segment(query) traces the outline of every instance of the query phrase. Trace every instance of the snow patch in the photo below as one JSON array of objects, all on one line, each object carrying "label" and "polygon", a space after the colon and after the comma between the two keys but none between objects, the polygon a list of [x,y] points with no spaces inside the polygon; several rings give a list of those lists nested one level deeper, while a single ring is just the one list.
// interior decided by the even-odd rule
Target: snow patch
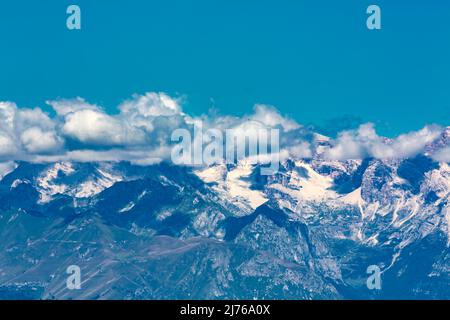
[{"label": "snow patch", "polygon": [[60,171],[66,175],[70,175],[75,171],[71,163],[66,163],[62,162],[60,163],[55,163],[37,179],[37,185],[39,186],[40,196],[39,203],[47,203],[51,201],[53,196],[57,194],[63,194],[67,191],[67,186],[63,184],[56,184],[52,182],[59,177]]},{"label": "snow patch", "polygon": [[10,188],[11,190],[16,188],[21,184],[30,184],[30,181],[27,180],[17,179],[12,182],[14,183],[12,183]]},{"label": "snow patch", "polygon": [[357,205],[357,206],[361,207],[361,205],[365,203],[361,195],[361,187],[348,194],[339,198],[339,200],[345,203],[353,205]]},{"label": "snow patch", "polygon": [[130,202],[130,203],[120,210],[119,209],[119,213],[125,213],[131,210],[135,207],[135,203],[134,202]]},{"label": "snow patch", "polygon": [[0,163],[0,181],[7,175],[15,170],[18,166],[18,164],[14,162],[7,162],[3,163]]},{"label": "snow patch", "polygon": [[450,207],[447,207],[443,210],[445,210],[445,218],[447,226],[447,237],[448,235],[447,247],[450,247]]},{"label": "snow patch", "polygon": [[241,207],[244,211],[248,209],[246,206],[250,206],[250,208],[255,209],[263,204],[268,200],[262,192],[257,190],[252,190],[249,182],[244,180],[250,176],[254,168],[250,161],[244,160],[240,161],[236,167],[229,171],[224,163],[201,170],[194,171],[195,173],[200,179],[206,183],[215,183],[212,189],[228,200],[231,200],[236,206]]},{"label": "snow patch", "polygon": [[232,197],[237,198],[241,197],[247,200],[251,207],[255,209],[263,204],[268,200],[261,191],[253,190],[250,189],[250,183],[242,179],[249,177],[252,172],[253,168],[251,164],[243,160],[236,168],[228,173],[226,183],[226,187],[229,193]]},{"label": "snow patch", "polygon": [[280,183],[276,183],[268,186],[290,196],[300,202],[303,200],[312,201],[319,201],[327,199],[333,199],[337,198],[336,192],[330,189],[334,185],[332,177],[323,176],[318,173],[308,164],[299,161],[295,163],[296,167],[305,169],[307,174],[306,179],[303,175],[299,175],[295,170],[292,173],[286,186]]}]

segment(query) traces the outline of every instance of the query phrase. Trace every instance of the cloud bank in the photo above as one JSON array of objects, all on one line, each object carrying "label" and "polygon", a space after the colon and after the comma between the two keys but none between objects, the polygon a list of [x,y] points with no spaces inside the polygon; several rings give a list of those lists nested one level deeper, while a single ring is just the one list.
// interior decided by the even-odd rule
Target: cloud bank
[{"label": "cloud bank", "polygon": [[345,131],[339,134],[331,149],[326,152],[327,158],[339,160],[354,159],[358,159],[370,157],[381,159],[398,159],[411,157],[425,151],[426,146],[430,144],[442,135],[443,129],[438,126],[427,126],[420,130],[401,135],[393,139],[382,137],[377,134],[372,123],[362,124],[357,130]]},{"label": "cloud bank", "polygon": [[[288,117],[281,115],[274,107],[263,105],[256,105],[251,113],[241,118],[227,115],[210,114],[197,117],[192,117],[182,111],[182,99],[170,97],[166,94],[150,92],[143,95],[136,95],[120,104],[116,114],[110,115],[100,106],[88,103],[82,98],[47,101],[56,114],[51,116],[40,109],[20,108],[13,102],[0,102],[0,162],[15,161],[51,162],[56,161],[128,161],[143,165],[170,159],[170,151],[174,144],[170,140],[171,134],[175,129],[185,128],[191,130],[195,124],[201,122],[205,129],[217,129],[223,131],[230,129],[239,130],[257,128],[279,129],[281,153],[284,157],[309,158],[319,153],[314,133]],[[408,133],[389,139],[378,135],[373,124],[367,123],[354,130],[342,131],[335,140],[327,140],[328,145],[319,152],[321,157],[338,160],[359,159],[369,157],[383,159],[406,158],[425,152],[426,148],[442,135],[443,129],[437,126],[428,126],[418,131]],[[450,162],[450,150],[448,146],[431,154],[437,161]]]}]

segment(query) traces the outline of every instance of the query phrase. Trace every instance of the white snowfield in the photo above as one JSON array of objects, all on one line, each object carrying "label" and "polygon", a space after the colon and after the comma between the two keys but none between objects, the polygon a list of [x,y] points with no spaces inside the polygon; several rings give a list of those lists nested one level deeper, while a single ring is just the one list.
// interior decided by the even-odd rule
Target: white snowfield
[{"label": "white snowfield", "polygon": [[[52,164],[48,170],[43,172],[37,181],[38,190],[40,194],[40,203],[47,203],[51,201],[55,195],[64,194],[72,196],[76,198],[87,198],[95,195],[110,187],[116,183],[124,179],[120,176],[116,175],[112,172],[107,171],[111,169],[107,163],[86,175],[77,171],[74,167],[73,163],[66,162]],[[67,182],[72,179],[71,183]]]}]

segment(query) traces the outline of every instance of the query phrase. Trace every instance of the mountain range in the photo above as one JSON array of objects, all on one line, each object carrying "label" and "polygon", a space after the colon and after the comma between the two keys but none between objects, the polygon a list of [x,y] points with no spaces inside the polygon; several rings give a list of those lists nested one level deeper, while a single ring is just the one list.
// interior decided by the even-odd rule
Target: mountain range
[{"label": "mountain range", "polygon": [[[424,152],[409,158],[381,159],[329,160],[321,155],[332,146],[327,137],[315,133],[313,140],[314,154],[306,159],[291,157],[283,160],[277,173],[268,177],[261,174],[261,166],[242,160],[234,164],[221,163],[208,167],[181,167],[166,162],[140,166],[125,162],[57,162],[49,163],[11,162],[0,164],[0,299],[450,299],[450,164],[434,160],[430,155],[450,146],[450,127],[437,139],[429,144]],[[67,267],[75,264],[81,268],[81,290],[69,290],[66,285]],[[381,290],[371,290],[367,287],[368,267],[374,265],[381,269]]]}]

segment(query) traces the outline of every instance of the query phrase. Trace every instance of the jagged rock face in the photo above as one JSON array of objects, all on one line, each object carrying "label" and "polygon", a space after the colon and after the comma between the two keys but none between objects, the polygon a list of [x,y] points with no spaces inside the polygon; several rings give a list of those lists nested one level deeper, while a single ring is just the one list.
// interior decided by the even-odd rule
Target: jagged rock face
[{"label": "jagged rock face", "polygon": [[426,152],[431,154],[436,152],[443,148],[449,147],[450,145],[450,126],[444,129],[440,137],[435,141],[427,146],[426,151]]},{"label": "jagged rock face", "polygon": [[[233,165],[220,165],[203,169],[182,168],[164,164],[145,167],[134,166],[127,163],[63,163],[41,164],[20,163],[4,165],[0,180],[0,298],[63,299],[201,299],[205,298],[254,299],[272,298],[293,299],[414,298],[450,298],[449,238],[450,210],[448,201],[450,190],[450,166],[445,163],[438,163],[425,155],[396,161],[371,159],[342,161],[325,160],[318,157],[309,160],[289,159],[283,163],[278,173],[272,176],[261,176],[259,167],[243,162]],[[81,290],[67,290],[66,285],[66,268],[71,265],[81,266],[83,283]],[[378,265],[382,271],[383,290],[370,291],[366,285],[367,269],[371,265]],[[433,150],[449,143],[445,133],[441,140],[428,148]]]}]

